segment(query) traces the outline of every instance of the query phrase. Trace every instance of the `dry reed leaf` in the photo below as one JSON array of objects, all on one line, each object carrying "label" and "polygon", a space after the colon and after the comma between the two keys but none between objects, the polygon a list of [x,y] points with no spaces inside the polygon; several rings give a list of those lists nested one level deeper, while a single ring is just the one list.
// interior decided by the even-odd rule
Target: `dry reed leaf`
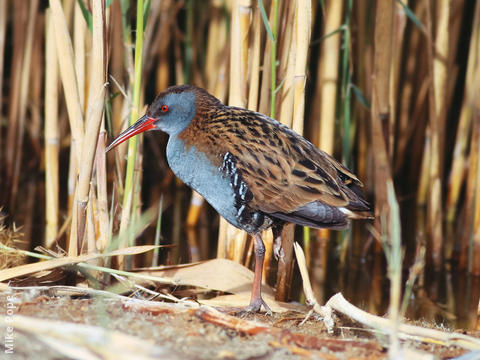
[{"label": "dry reed leaf", "polygon": [[47,270],[62,266],[70,265],[88,261],[98,258],[101,258],[109,256],[124,255],[122,256],[139,254],[150,251],[157,247],[149,244],[144,246],[137,246],[116,250],[107,254],[89,254],[72,257],[66,257],[49,260],[41,262],[26,264],[0,271],[0,282],[8,280],[13,278],[30,274],[35,272]]},{"label": "dry reed leaf", "polygon": [[[141,271],[140,274],[155,276],[177,280],[183,284],[186,284],[212,290],[217,290],[236,294],[250,291],[253,283],[253,272],[245,267],[233,261],[225,259],[215,259],[190,265],[183,265],[160,270],[146,271]],[[273,296],[274,292],[269,286],[263,285],[261,290],[264,294]]]}]

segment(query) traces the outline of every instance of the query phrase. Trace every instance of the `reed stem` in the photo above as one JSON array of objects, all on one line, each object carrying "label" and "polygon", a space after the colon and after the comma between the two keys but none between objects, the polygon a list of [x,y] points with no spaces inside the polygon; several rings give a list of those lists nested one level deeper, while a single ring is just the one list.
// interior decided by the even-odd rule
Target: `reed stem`
[{"label": "reed stem", "polygon": [[[144,0],[138,0],[136,17],[137,21],[136,30],[135,55],[134,68],[133,99],[130,120],[129,124],[132,125],[137,121],[139,112],[142,72],[143,41],[144,19]],[[134,179],[138,137],[133,137],[128,140],[127,161],[127,165],[125,179],[125,188],[123,198],[122,216],[120,226],[120,234],[124,233],[128,227],[131,221],[132,211],[131,204],[132,206],[133,193],[135,186]],[[118,245],[121,248],[126,247],[128,240]],[[119,257],[119,266],[123,267],[123,258]]]}]

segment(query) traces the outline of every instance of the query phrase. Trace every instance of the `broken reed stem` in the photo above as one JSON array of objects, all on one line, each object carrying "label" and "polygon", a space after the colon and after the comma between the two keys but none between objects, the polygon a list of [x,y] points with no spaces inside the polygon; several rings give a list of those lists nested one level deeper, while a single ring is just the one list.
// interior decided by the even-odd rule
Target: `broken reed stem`
[{"label": "broken reed stem", "polygon": [[103,117],[98,138],[96,153],[96,158],[95,162],[96,166],[97,204],[97,215],[99,228],[98,229],[98,235],[96,247],[101,252],[108,248],[108,242],[111,238],[110,223],[108,209],[107,175],[107,169],[105,147],[107,136],[105,128],[105,119]]},{"label": "broken reed stem", "polygon": [[[144,0],[138,0],[136,18],[137,22],[136,29],[135,56],[134,67],[133,98],[133,102],[131,111],[130,126],[137,121],[140,105],[141,78],[142,72],[143,40],[144,18],[143,20],[144,4]],[[127,160],[127,166],[125,178],[125,187],[124,191],[122,213],[120,225],[120,234],[122,235],[128,227],[132,216],[132,210],[131,206],[135,184],[135,173],[136,157],[138,137],[133,137],[128,141]],[[126,247],[128,240],[127,239],[118,245],[121,248]],[[123,257],[119,257],[119,268],[123,268]]]},{"label": "broken reed stem", "polygon": [[45,94],[49,94],[45,99],[45,187],[46,225],[44,246],[49,249],[57,239],[58,221],[59,193],[59,138],[58,115],[58,67],[56,50],[55,45],[55,37],[53,20],[51,14],[51,10],[47,10],[46,17],[46,30],[45,73]]}]

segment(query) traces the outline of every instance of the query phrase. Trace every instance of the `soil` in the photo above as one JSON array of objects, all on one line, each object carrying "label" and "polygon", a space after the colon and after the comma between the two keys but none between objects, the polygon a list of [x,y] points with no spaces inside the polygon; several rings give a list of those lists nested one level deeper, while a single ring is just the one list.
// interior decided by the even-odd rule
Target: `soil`
[{"label": "soil", "polygon": [[[182,359],[319,359],[387,359],[387,338],[379,336],[348,319],[337,317],[335,334],[328,334],[321,320],[312,317],[301,325],[307,311],[301,312],[276,313],[271,316],[260,314],[240,314],[235,317],[228,316],[220,321],[200,308],[188,308],[162,303],[158,309],[129,303],[125,298],[100,298],[61,296],[52,296],[45,292],[19,291],[14,293],[14,315],[22,315],[38,319],[58,321],[96,326],[107,332],[119,332],[147,342],[152,349],[149,356],[145,355],[145,346],[139,346],[137,358]],[[42,331],[36,331],[37,325],[32,322],[31,329],[15,329],[15,343],[13,359],[68,359],[107,358],[102,351],[113,344],[108,343],[96,344],[98,351],[92,351],[92,345],[82,346],[77,342],[79,335],[73,336],[70,342],[75,344],[65,350],[42,337]],[[467,351],[459,348],[412,343],[402,345],[444,359],[459,356]],[[5,291],[0,297],[0,312],[7,316],[8,303],[12,301]],[[89,348],[91,357],[82,356],[82,351]],[[117,358],[121,358],[121,347],[113,346],[113,351],[120,351]],[[84,341],[97,341],[93,335]],[[3,349],[0,356],[5,355]]]}]

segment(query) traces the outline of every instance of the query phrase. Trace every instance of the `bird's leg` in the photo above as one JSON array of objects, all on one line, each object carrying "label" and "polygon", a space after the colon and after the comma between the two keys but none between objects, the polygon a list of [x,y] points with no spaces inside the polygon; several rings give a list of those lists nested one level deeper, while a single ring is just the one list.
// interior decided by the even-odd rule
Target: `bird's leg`
[{"label": "bird's leg", "polygon": [[259,312],[262,306],[263,305],[266,310],[267,314],[273,314],[269,307],[263,299],[261,295],[262,272],[264,260],[265,251],[265,247],[260,234],[256,233],[254,237],[255,267],[253,285],[251,296],[251,300],[249,306],[245,309],[250,312]]}]

